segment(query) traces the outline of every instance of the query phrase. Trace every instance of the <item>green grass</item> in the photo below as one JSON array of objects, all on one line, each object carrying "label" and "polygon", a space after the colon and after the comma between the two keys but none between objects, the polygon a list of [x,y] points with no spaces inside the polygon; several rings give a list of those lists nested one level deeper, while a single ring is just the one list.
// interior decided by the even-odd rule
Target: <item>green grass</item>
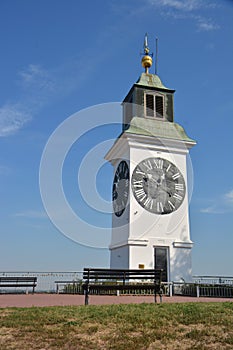
[{"label": "green grass", "polygon": [[233,349],[233,303],[188,303],[184,304],[155,304],[123,305],[63,307],[4,308],[0,310],[0,350],[7,350],[27,350],[31,349],[46,350],[65,349],[69,350],[114,349],[119,350],[128,349],[139,350],[169,349],[173,350],[178,349]]}]

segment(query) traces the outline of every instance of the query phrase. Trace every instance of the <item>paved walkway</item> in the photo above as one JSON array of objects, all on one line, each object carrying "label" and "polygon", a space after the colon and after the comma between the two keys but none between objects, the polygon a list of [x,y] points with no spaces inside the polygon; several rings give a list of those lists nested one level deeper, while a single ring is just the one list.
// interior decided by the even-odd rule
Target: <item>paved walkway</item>
[{"label": "paved walkway", "polygon": [[[84,295],[75,295],[53,294],[36,294],[8,294],[0,295],[0,308],[9,307],[30,307],[35,306],[39,307],[48,306],[57,306],[80,305],[84,305]],[[89,298],[89,304],[92,305],[120,304],[139,303],[154,303],[154,296],[97,296],[91,295]],[[224,302],[226,301],[233,302],[233,298],[200,298],[188,297],[174,296],[172,297],[163,297],[163,302],[166,303],[193,302]],[[157,297],[158,302],[160,297]]]}]

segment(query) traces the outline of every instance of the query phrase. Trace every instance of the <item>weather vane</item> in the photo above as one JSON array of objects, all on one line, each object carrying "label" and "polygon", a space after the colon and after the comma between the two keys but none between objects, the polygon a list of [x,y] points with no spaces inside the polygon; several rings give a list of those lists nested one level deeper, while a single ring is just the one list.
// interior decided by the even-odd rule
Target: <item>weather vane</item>
[{"label": "weather vane", "polygon": [[144,39],[144,51],[143,55],[141,62],[142,65],[145,69],[145,73],[148,74],[149,74],[149,68],[152,66],[153,60],[152,61],[153,53],[151,55],[150,52],[149,54],[150,50],[148,46],[148,36],[146,32]]}]

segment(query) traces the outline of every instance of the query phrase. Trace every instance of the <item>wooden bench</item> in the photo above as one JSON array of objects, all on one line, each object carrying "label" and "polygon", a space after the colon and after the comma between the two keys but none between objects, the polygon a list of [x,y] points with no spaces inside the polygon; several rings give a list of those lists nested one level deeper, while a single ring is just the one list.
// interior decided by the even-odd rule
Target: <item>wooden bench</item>
[{"label": "wooden bench", "polygon": [[89,294],[95,291],[98,293],[101,291],[112,291],[135,290],[146,291],[153,290],[154,297],[154,301],[157,302],[156,295],[159,294],[160,296],[160,302],[162,302],[162,276],[163,270],[151,269],[133,269],[129,270],[117,269],[108,269],[88,268],[84,268],[83,273],[83,277],[84,283],[82,285],[85,297],[85,305],[89,305]]},{"label": "wooden bench", "polygon": [[30,276],[24,277],[19,276],[21,277],[16,276],[18,277],[0,277],[0,289],[5,288],[10,288],[14,287],[14,288],[18,287],[25,288],[32,287],[32,293],[34,293],[36,285],[37,285],[37,277],[28,277]]}]

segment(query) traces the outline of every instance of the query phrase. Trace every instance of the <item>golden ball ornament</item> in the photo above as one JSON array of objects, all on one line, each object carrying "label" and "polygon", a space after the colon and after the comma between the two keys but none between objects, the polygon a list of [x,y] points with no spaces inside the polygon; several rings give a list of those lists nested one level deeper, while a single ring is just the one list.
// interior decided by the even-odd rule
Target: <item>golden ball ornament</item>
[{"label": "golden ball ornament", "polygon": [[152,60],[151,56],[147,55],[143,56],[143,57],[141,61],[142,66],[145,68],[150,68],[152,65]]}]

